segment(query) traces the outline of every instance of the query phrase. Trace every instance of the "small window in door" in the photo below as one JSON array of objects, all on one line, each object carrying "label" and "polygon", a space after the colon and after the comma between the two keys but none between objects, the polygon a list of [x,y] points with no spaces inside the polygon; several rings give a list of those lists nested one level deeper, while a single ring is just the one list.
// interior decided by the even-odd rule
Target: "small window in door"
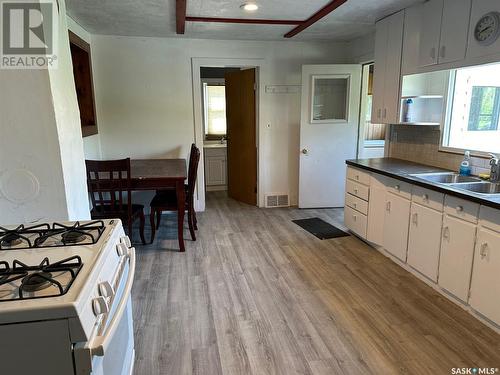
[{"label": "small window in door", "polygon": [[349,99],[350,79],[349,75],[324,75],[312,77],[312,92],[311,115],[311,123],[348,123],[348,107]]}]

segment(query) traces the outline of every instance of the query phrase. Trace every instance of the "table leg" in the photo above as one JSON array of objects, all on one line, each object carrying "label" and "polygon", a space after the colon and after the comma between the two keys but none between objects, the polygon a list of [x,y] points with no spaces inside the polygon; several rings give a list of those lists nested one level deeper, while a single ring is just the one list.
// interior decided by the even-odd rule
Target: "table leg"
[{"label": "table leg", "polygon": [[183,232],[184,217],[185,211],[185,200],[184,181],[176,181],[176,191],[178,211],[178,238],[180,251],[183,252],[185,251]]}]

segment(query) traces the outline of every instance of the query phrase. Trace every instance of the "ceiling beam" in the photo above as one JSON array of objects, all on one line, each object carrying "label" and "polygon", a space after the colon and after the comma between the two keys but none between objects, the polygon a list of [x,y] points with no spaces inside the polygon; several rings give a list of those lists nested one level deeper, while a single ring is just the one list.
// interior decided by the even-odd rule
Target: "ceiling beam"
[{"label": "ceiling beam", "polygon": [[176,0],[176,33],[179,34],[183,34],[185,33],[185,29],[186,13],[187,3],[186,5],[187,0]]},{"label": "ceiling beam", "polygon": [[322,18],[329,14],[347,1],[348,0],[333,0],[310,17],[301,23],[296,27],[283,36],[286,38],[290,38],[296,35],[312,25],[318,21]]},{"label": "ceiling beam", "polygon": [[229,18],[207,17],[194,17],[188,16],[184,19],[187,21],[194,22],[202,22],[225,23],[250,24],[258,24],[281,25],[300,25],[305,21],[297,20],[286,20],[264,19],[257,19],[235,18]]}]

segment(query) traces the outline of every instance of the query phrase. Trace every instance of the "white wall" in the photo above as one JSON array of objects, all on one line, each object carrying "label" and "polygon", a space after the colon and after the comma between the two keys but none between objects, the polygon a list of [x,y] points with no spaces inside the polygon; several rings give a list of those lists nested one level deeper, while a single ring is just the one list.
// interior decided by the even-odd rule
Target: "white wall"
[{"label": "white wall", "polygon": [[[342,63],[348,61],[347,44],[283,42],[231,41],[207,40],[100,36],[92,35],[94,81],[102,156],[107,159],[126,157],[141,158],[186,157],[195,134],[193,112],[191,58],[195,57],[218,58],[264,58],[266,71],[261,73],[262,85],[283,84],[299,85],[301,81],[301,65],[307,64]],[[300,93],[294,94],[264,94],[261,99],[262,111],[260,124],[262,183],[261,199],[266,192],[290,192],[292,204],[297,202],[300,107]]]},{"label": "white wall", "polygon": [[65,17],[64,1],[59,1],[60,11],[58,37],[59,37],[58,68],[54,70],[0,70],[0,120],[0,223],[7,224],[38,221],[87,219],[89,215],[86,184],[83,163],[83,149],[78,108],[74,86]]},{"label": "white wall", "polygon": [[365,63],[374,61],[375,37],[374,33],[355,39],[349,42],[348,46],[349,56],[352,63]]}]

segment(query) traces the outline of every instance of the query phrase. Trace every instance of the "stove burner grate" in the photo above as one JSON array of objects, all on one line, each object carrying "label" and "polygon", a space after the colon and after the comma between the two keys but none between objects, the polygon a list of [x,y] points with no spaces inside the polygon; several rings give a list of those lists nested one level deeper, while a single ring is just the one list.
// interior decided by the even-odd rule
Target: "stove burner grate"
[{"label": "stove burner grate", "polygon": [[73,244],[82,242],[86,238],[87,234],[84,232],[77,230],[70,230],[62,234],[62,242],[65,244]]},{"label": "stove burner grate", "polygon": [[[8,299],[0,299],[1,302],[17,300],[54,297],[63,295],[67,293],[79,272],[83,266],[80,256],[73,256],[51,264],[48,258],[44,258],[42,262],[36,266],[29,266],[17,260],[13,260],[12,267],[5,261],[0,261],[0,286],[22,279],[18,289],[18,295]],[[56,273],[70,273],[70,281],[64,286],[60,283],[54,275]],[[54,292],[44,295],[36,295],[36,292],[49,288],[53,286]]]}]

